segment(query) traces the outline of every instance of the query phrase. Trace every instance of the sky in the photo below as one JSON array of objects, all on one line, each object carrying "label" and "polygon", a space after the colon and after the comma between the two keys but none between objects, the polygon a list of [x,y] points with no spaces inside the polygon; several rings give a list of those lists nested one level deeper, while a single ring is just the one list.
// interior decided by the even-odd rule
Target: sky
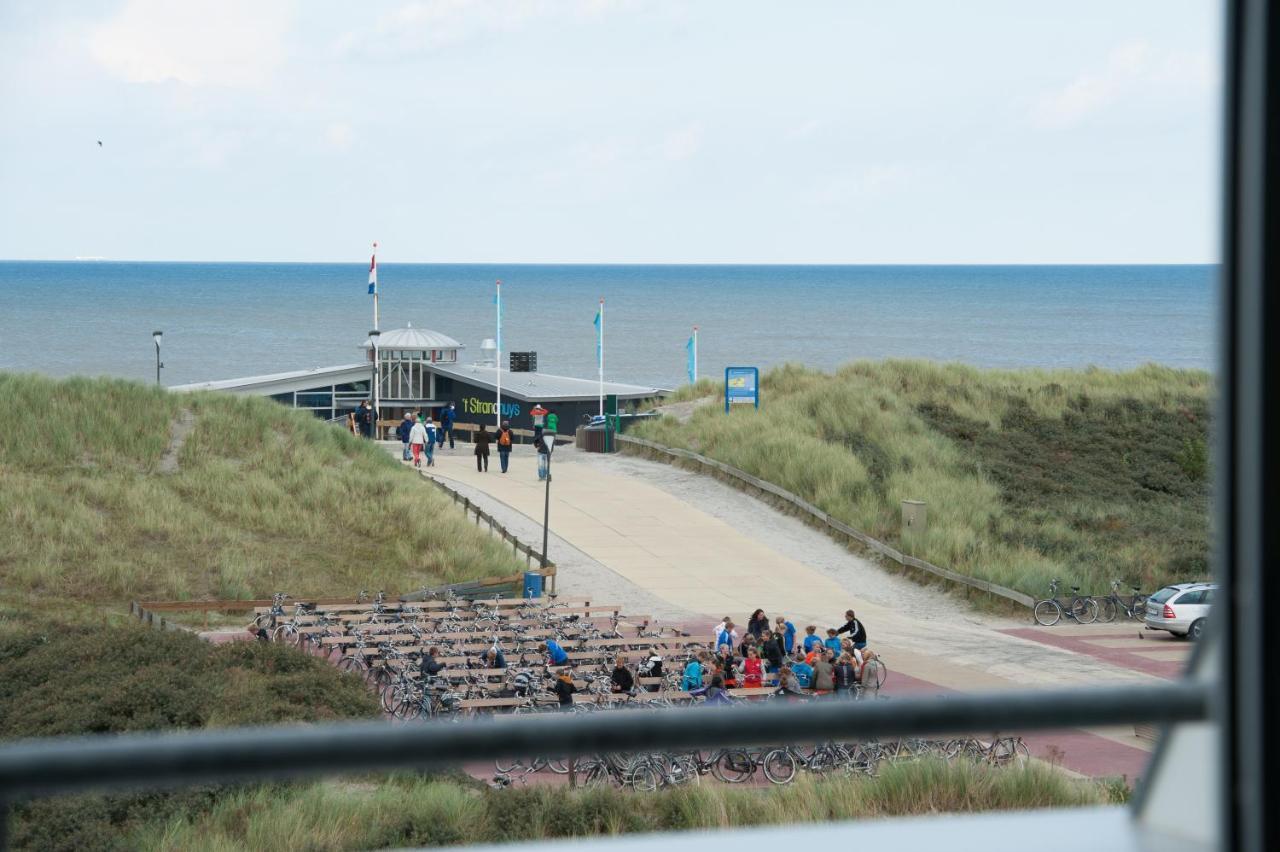
[{"label": "sky", "polygon": [[1217,260],[1221,22],[1218,4],[1204,0],[1074,0],[1070,3],[833,0],[786,4],[759,0],[305,0],[81,0],[4,0],[0,5],[0,259],[350,261],[364,257],[375,239],[382,262],[639,263],[1211,263]]}]

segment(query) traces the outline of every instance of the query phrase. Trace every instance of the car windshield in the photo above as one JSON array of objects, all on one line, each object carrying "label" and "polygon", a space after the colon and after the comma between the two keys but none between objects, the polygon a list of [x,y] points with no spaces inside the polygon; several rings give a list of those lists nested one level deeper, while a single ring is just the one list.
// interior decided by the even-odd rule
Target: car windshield
[{"label": "car windshield", "polygon": [[1175,587],[1170,586],[1160,590],[1151,596],[1148,600],[1155,603],[1164,603],[1180,590]]}]

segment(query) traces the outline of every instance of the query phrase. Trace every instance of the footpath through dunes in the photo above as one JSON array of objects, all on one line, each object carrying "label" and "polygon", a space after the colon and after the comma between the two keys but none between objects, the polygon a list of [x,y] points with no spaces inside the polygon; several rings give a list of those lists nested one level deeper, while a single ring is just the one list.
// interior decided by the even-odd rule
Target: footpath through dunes
[{"label": "footpath through dunes", "polygon": [[[629,609],[678,618],[699,633],[726,614],[742,620],[758,606],[772,617],[784,615],[796,625],[838,626],[846,609],[852,607],[867,624],[872,646],[884,655],[890,670],[889,693],[1102,685],[1139,682],[1171,674],[1170,652],[1185,655],[1185,645],[1152,642],[1151,658],[1117,646],[1139,646],[1134,622],[1100,626],[1063,644],[1024,635],[1030,621],[979,613],[941,591],[893,574],[851,552],[805,524],[711,478],[640,458],[586,454],[564,446],[554,454],[550,513],[553,536],[550,557],[560,566],[557,580],[561,594],[603,595],[623,600]],[[499,473],[496,455],[488,473],[477,473],[470,445],[436,452],[437,465],[428,472],[460,490],[527,540],[540,532],[544,495],[531,448],[517,447],[508,474]],[[1128,729],[1064,734],[1040,745],[1065,752],[1064,766],[1091,774],[1141,774],[1148,746]]]}]

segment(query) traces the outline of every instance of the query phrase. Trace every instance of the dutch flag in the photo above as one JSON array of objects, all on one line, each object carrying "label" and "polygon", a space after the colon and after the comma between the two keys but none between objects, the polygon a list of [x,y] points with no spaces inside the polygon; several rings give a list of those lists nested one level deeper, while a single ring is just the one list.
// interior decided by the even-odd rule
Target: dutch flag
[{"label": "dutch flag", "polygon": [[376,255],[376,245],[375,251],[371,258],[371,262],[368,279],[368,295],[376,295],[377,291],[377,278]]}]

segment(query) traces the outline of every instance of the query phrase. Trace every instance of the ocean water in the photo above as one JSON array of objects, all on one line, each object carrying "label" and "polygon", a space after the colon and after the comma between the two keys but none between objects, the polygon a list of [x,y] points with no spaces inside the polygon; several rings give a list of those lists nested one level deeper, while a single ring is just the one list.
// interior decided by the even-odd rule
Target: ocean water
[{"label": "ocean water", "polygon": [[[1216,266],[755,266],[379,265],[382,329],[412,325],[442,331],[467,345],[467,360],[477,356],[481,339],[494,336],[493,281],[503,280],[504,350],[537,350],[540,371],[580,377],[596,376],[594,318],[599,297],[606,298],[605,378],[671,388],[685,381],[686,343],[693,325],[699,325],[699,373],[720,375],[726,365],[770,366],[791,361],[828,369],[853,359],[922,358],[998,367],[1133,367],[1146,362],[1213,370]],[[0,369],[154,379],[153,329],[163,330],[164,382],[174,384],[357,362],[373,316],[364,264],[45,262],[0,262]]]}]

